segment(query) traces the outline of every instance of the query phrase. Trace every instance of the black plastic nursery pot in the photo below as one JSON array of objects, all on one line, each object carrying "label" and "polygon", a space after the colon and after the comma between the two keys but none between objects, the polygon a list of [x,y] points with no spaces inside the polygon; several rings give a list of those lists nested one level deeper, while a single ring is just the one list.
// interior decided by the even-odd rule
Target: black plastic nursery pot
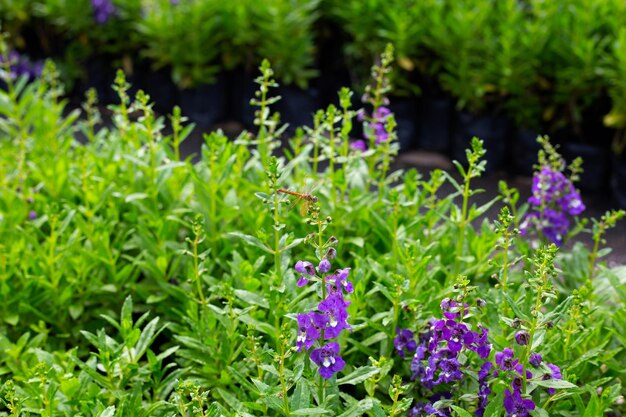
[{"label": "black plastic nursery pot", "polygon": [[626,209],[626,158],[615,155],[611,156],[611,168],[612,168],[610,184],[613,197],[618,206],[623,209]]},{"label": "black plastic nursery pot", "polygon": [[181,90],[179,94],[182,113],[201,128],[208,128],[224,118],[225,114],[227,92],[223,81],[223,77],[219,74],[218,81],[212,84],[207,84]]},{"label": "black plastic nursery pot", "polygon": [[178,104],[179,100],[179,91],[171,77],[171,68],[162,68],[155,70],[145,66],[138,75],[140,87],[148,94],[157,111],[163,114],[170,114],[174,106]]},{"label": "black plastic nursery pot", "polygon": [[417,140],[419,129],[417,116],[419,107],[417,101],[411,98],[402,98],[392,97],[390,100],[389,108],[394,115],[397,125],[397,129],[396,131],[401,152],[402,151],[413,149],[417,147]]},{"label": "black plastic nursery pot", "polygon": [[453,108],[453,103],[451,99],[447,98],[432,98],[424,97],[421,101],[419,107],[418,134],[417,147],[425,150],[443,153],[447,153],[450,148],[450,144]]},{"label": "black plastic nursery pot", "polygon": [[510,174],[515,175],[529,177],[533,175],[534,167],[538,162],[538,153],[541,147],[537,141],[538,133],[529,129],[516,129],[511,135],[509,162],[508,166]]},{"label": "black plastic nursery pot", "polygon": [[582,157],[583,161],[583,172],[577,185],[581,189],[589,191],[599,191],[607,188],[611,172],[611,159],[609,149],[592,145],[577,143],[565,143],[562,149],[562,153],[568,164],[577,157]]},{"label": "black plastic nursery pot", "polygon": [[98,101],[102,104],[109,104],[119,101],[118,94],[114,91],[113,86],[116,71],[111,64],[111,58],[103,57],[93,57],[86,60],[83,64],[85,72],[85,78],[78,81],[76,85],[76,92],[80,99],[84,98],[86,91],[93,88],[96,92],[98,96]]},{"label": "black plastic nursery pot", "polygon": [[226,117],[230,120],[236,120],[242,123],[247,130],[252,130],[254,126],[254,114],[255,108],[250,103],[258,86],[254,81],[254,75],[242,68],[236,68],[225,73],[228,93],[227,102],[227,110]]},{"label": "black plastic nursery pot", "polygon": [[321,104],[319,91],[315,88],[311,87],[307,89],[303,89],[293,86],[281,86],[276,89],[276,94],[282,97],[275,105],[276,111],[280,112],[281,118],[281,123],[289,123],[289,129],[293,131],[298,127],[303,126],[313,126],[313,120],[315,112],[320,108]]},{"label": "black plastic nursery pot", "polygon": [[486,171],[492,172],[505,167],[507,157],[509,122],[505,117],[497,115],[476,116],[466,112],[459,112],[457,118],[455,129],[452,142],[453,147],[452,152],[452,158],[465,165],[467,164],[466,154],[465,150],[471,147],[471,139],[475,136],[483,141],[483,145],[486,151]]}]

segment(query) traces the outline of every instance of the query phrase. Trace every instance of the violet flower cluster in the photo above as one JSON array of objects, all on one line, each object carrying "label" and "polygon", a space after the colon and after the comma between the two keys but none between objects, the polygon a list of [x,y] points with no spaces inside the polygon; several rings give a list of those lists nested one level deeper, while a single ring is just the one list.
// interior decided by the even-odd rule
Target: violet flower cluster
[{"label": "violet flower cluster", "polygon": [[[533,370],[528,369],[515,357],[513,349],[507,348],[495,353],[493,362],[489,360],[492,348],[488,340],[488,330],[480,326],[477,331],[472,331],[463,321],[469,314],[469,306],[447,298],[441,304],[443,319],[432,319],[427,331],[419,335],[419,344],[415,341],[413,332],[407,329],[397,328],[394,346],[397,354],[403,358],[410,353],[414,354],[411,365],[412,380],[416,380],[425,388],[434,394],[429,397],[429,401],[416,404],[407,414],[412,417],[433,416],[451,417],[453,412],[449,407],[435,404],[439,400],[452,398],[450,387],[445,385],[465,380],[468,375],[478,379],[477,403],[475,413],[477,417],[482,417],[489,402],[489,397],[492,392],[490,385],[495,378],[505,383],[507,387],[504,392],[503,404],[507,417],[528,417],[536,407],[533,401],[523,396],[524,382],[524,371],[526,380],[537,378],[544,380],[562,378],[559,367],[551,363],[544,364],[541,355],[537,353],[529,353],[528,364]],[[519,346],[527,346],[530,339],[528,332],[521,330],[515,334],[515,340]],[[468,357],[470,352],[474,352],[479,359],[483,361],[477,372],[472,370]],[[550,396],[555,393],[555,389],[549,387],[547,391]]]},{"label": "violet flower cluster", "polygon": [[95,20],[97,24],[103,25],[107,23],[110,19],[112,17],[117,13],[117,9],[111,0],[91,0],[91,3]]},{"label": "violet flower cluster", "polygon": [[571,180],[560,171],[548,166],[544,166],[534,174],[532,186],[532,196],[527,200],[532,208],[520,226],[520,233],[524,236],[532,225],[547,238],[554,243],[560,246],[567,235],[570,225],[569,216],[577,216],[585,210],[580,194],[575,188]]},{"label": "violet flower cluster", "polygon": [[[487,359],[491,351],[491,345],[488,340],[488,330],[479,326],[478,331],[472,331],[462,320],[468,316],[468,305],[446,298],[441,303],[443,319],[432,319],[428,331],[419,337],[419,345],[412,344],[409,340],[412,336],[408,330],[398,329],[397,336],[394,340],[394,345],[399,355],[404,358],[405,352],[414,352],[411,366],[412,380],[418,380],[423,387],[432,390],[439,386],[463,380],[466,374],[468,363],[463,363],[462,357],[467,357],[469,352],[475,352],[481,359]],[[451,411],[444,408],[436,409],[433,405],[437,398],[431,397],[431,402],[414,406],[409,415],[420,416],[451,416]]]},{"label": "violet flower cluster", "polygon": [[[536,406],[533,401],[522,397],[524,366],[518,359],[515,359],[513,350],[506,347],[503,351],[496,353],[495,357],[496,369],[493,375],[506,380],[510,383],[510,387],[505,390],[504,407],[508,417],[526,417],[530,416],[530,411],[534,410]],[[547,372],[543,371],[542,380],[555,379],[561,379],[562,377],[559,367],[553,364],[547,363],[546,366]],[[538,371],[542,371],[542,364],[543,360],[540,354],[536,353],[531,353],[528,360],[529,364]],[[525,374],[527,380],[533,379],[534,374],[527,368]],[[547,389],[549,395],[556,393],[554,388]]]},{"label": "violet flower cluster", "polygon": [[345,293],[351,293],[354,285],[347,279],[351,268],[340,269],[331,274],[328,274],[331,268],[330,258],[334,257],[335,250],[331,248],[316,268],[310,262],[298,261],[295,266],[296,271],[301,275],[297,283],[299,287],[307,286],[311,280],[320,280],[325,287],[326,296],[318,305],[317,311],[312,311],[306,314],[302,313],[297,315],[298,331],[296,342],[296,347],[299,352],[303,350],[308,351],[316,344],[320,347],[313,349],[310,355],[311,360],[319,367],[319,374],[324,378],[328,379],[345,367],[345,363],[340,354],[340,345],[335,341],[325,342],[339,337],[343,330],[349,330],[347,307],[350,303],[344,297]]},{"label": "violet flower cluster", "polygon": [[[360,122],[364,122],[364,130],[365,138],[371,143],[373,142],[378,145],[389,140],[389,134],[386,129],[387,121],[392,114],[389,108],[381,106],[375,109],[371,117],[369,117],[364,110],[358,111],[357,118]],[[367,142],[361,139],[355,141],[351,144],[352,148],[363,151],[367,150],[368,146]]]},{"label": "violet flower cluster", "polygon": [[9,75],[12,80],[22,76],[26,76],[31,80],[40,76],[43,69],[43,61],[32,61],[26,56],[19,54],[16,50],[11,50],[6,57],[0,54],[0,66],[4,66],[8,63],[10,71]]}]

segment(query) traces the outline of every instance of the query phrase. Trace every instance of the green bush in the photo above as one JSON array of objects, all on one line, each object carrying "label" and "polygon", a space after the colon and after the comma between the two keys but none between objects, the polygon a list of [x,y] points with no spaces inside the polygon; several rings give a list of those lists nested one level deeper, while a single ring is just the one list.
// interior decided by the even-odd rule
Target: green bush
[{"label": "green bush", "polygon": [[[168,120],[156,116],[144,92],[128,98],[128,86],[120,72],[115,84],[120,103],[111,107],[113,126],[103,127],[92,93],[82,112],[66,112],[55,69],[48,65],[40,81],[4,78],[8,89],[0,91],[0,345],[0,415],[222,415],[227,416],[288,415],[400,416],[424,401],[448,415],[472,415],[479,407],[478,387],[490,386],[485,415],[504,415],[507,392],[516,387],[541,415],[591,416],[624,412],[622,380],[625,357],[626,299],[624,267],[609,269],[601,262],[603,233],[625,214],[614,212],[590,223],[579,216],[582,202],[554,148],[542,138],[540,182],[558,176],[573,213],[555,243],[572,243],[575,234],[589,231],[593,245],[556,246],[543,210],[562,208],[562,200],[549,200],[542,186],[531,190],[540,203],[520,203],[518,191],[502,184],[500,196],[479,205],[473,184],[485,169],[485,151],[476,137],[467,153],[468,167],[456,163],[457,174],[435,170],[427,180],[415,170],[393,171],[391,164],[397,148],[392,114],[384,120],[389,138],[362,151],[349,146],[353,116],[348,89],[340,91],[340,106],[320,110],[306,136],[299,130],[279,157],[274,154],[284,129],[271,112],[273,73],[266,60],[261,67],[256,136],[244,131],[234,142],[219,131],[206,134],[197,162],[180,159],[180,145],[191,131],[177,109]],[[464,377],[428,387],[412,367],[413,351],[398,347],[398,327],[419,338],[434,322],[463,331],[469,339],[456,357]],[[326,319],[323,329],[329,334],[340,323],[350,327],[329,340],[320,334],[312,342],[318,354],[322,343],[337,342],[343,359],[326,353],[322,359],[297,346],[310,338],[297,323],[300,314],[316,311]],[[377,82],[387,74],[392,60],[390,47],[372,72],[376,77],[369,90],[379,112],[386,82]],[[497,363],[507,348],[532,376]],[[494,360],[501,373],[485,380],[478,375],[479,367]],[[480,333],[490,348],[486,355],[467,348]],[[329,310],[321,303],[340,294],[342,303]],[[531,369],[530,353],[541,353],[544,363]],[[452,398],[436,401],[440,389],[450,392]],[[452,335],[436,346],[452,349]],[[489,220],[491,208],[500,209],[497,219]],[[80,133],[88,139],[83,146],[74,139]],[[320,370],[333,366],[328,379]],[[547,364],[560,366],[559,377]]]}]

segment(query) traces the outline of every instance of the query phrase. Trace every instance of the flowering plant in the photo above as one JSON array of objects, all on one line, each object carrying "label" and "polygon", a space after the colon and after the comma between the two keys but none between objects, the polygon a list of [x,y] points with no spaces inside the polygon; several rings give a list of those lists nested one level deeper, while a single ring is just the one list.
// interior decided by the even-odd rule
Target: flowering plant
[{"label": "flowering plant", "polygon": [[[309,131],[299,130],[279,155],[279,139],[285,131],[273,109],[273,71],[264,61],[255,100],[258,134],[245,132],[233,141],[219,131],[208,134],[194,164],[181,145],[191,131],[178,109],[167,119],[157,117],[145,93],[130,97],[128,83],[120,71],[114,84],[120,101],[112,107],[112,125],[103,125],[92,93],[82,111],[67,111],[57,73],[49,62],[37,80],[12,79],[8,70],[0,73],[9,88],[0,92],[0,350],[0,414],[82,415],[281,416],[304,415],[373,416],[564,415],[582,417],[625,412],[623,380],[625,311],[624,269],[602,263],[604,233],[625,214],[611,211],[592,224],[593,250],[586,252],[539,243],[536,248],[515,230],[526,213],[516,205],[520,193],[503,184],[501,198],[478,204],[472,182],[483,173],[485,152],[478,137],[472,141],[467,168],[458,163],[459,176],[437,170],[425,179],[415,170],[391,171],[393,133],[377,147],[361,153],[349,150],[351,122],[350,91],[340,92],[340,105],[317,113],[315,126]],[[493,205],[502,205],[497,220],[490,220]],[[78,131],[87,143],[76,144]]]}]

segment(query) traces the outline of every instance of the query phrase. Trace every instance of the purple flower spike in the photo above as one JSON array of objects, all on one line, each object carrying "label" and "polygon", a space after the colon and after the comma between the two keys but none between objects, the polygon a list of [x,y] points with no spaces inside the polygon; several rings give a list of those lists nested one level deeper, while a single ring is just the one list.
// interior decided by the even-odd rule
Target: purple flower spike
[{"label": "purple flower spike", "polygon": [[318,272],[322,273],[326,273],[330,270],[331,266],[331,265],[328,259],[327,258],[323,258],[320,262],[318,266]]},{"label": "purple flower spike", "polygon": [[505,409],[507,413],[507,417],[529,417],[530,415],[529,411],[536,409],[533,401],[528,399],[523,399],[520,392],[515,390],[511,393],[512,392],[508,389],[505,390],[505,395],[503,404]]},{"label": "purple flower spike", "polygon": [[312,263],[305,261],[301,261],[301,260],[297,262],[295,266],[295,270],[299,273],[303,274],[307,274],[313,276],[315,275],[315,269]]},{"label": "purple flower spike", "polygon": [[526,234],[530,228],[531,224],[548,239],[559,246],[563,244],[564,239],[568,234],[570,223],[568,216],[576,216],[582,213],[586,208],[578,192],[571,181],[562,172],[554,170],[550,167],[544,166],[533,176],[532,195],[527,201],[535,208],[528,213],[520,226],[520,231],[522,235]]},{"label": "purple flower spike", "polygon": [[542,357],[540,354],[536,353],[531,353],[529,357],[529,362],[532,367],[537,368],[541,365],[542,361]]},{"label": "purple flower spike", "polygon": [[334,342],[331,342],[320,348],[314,349],[311,353],[311,359],[315,364],[319,366],[319,373],[323,378],[328,379],[332,377],[336,373],[344,369],[345,363],[341,356],[339,355],[340,347],[338,343]]},{"label": "purple flower spike", "polygon": [[408,329],[401,329],[399,326],[396,330],[397,335],[393,342],[397,353],[401,358],[405,358],[405,351],[411,353],[416,351],[417,347],[416,341],[414,340],[414,336],[413,332]]}]

